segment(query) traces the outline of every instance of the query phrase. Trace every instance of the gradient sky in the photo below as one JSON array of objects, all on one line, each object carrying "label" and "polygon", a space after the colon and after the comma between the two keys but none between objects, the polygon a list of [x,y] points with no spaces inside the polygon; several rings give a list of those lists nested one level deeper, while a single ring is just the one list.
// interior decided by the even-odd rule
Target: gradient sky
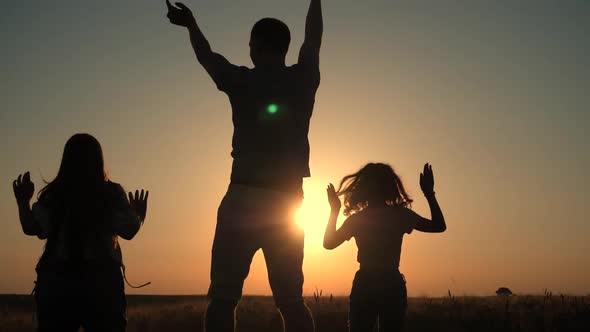
[{"label": "gradient sky", "polygon": [[[413,210],[430,217],[418,184],[418,174],[425,161],[434,164],[437,194],[448,222],[448,232],[436,235],[415,232],[404,239],[400,270],[406,275],[410,295],[441,295],[450,289],[457,294],[489,294],[502,285],[518,293],[540,293],[545,287],[557,292],[589,294],[590,290],[590,210],[589,177],[590,159],[590,38],[590,1],[458,1],[324,0],[325,31],[321,59],[322,79],[310,131],[312,178],[305,181],[306,198],[302,214],[306,230],[305,293],[310,295],[316,286],[326,293],[348,294],[357,267],[354,240],[329,253],[320,244],[329,209],[324,190],[326,183],[336,181],[370,161],[390,162],[402,177],[415,201]],[[90,132],[103,144],[110,177],[131,190],[142,186],[151,190],[147,222],[133,242],[121,240],[130,281],[152,281],[152,286],[128,293],[197,294],[206,293],[216,210],[229,182],[232,125],[229,103],[195,60],[185,31],[166,22],[164,0],[38,1],[2,1],[0,5],[0,216],[0,293],[28,293],[32,290],[35,266],[44,242],[22,234],[10,182],[21,172],[30,170],[37,189],[56,174],[65,141],[75,132]],[[301,43],[308,0],[190,0],[186,3],[192,8],[213,48],[234,63],[251,66],[248,54],[249,29],[257,19],[267,16],[281,18],[291,27],[293,39],[287,62],[293,63]],[[263,255],[257,253],[244,292],[250,294],[269,294]]]}]

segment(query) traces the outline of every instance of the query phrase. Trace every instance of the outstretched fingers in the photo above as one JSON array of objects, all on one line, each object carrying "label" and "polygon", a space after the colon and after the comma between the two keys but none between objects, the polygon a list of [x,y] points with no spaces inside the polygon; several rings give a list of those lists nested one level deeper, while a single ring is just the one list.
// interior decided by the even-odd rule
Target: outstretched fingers
[{"label": "outstretched fingers", "polygon": [[333,184],[331,183],[329,183],[327,187],[327,191],[329,195],[334,194],[335,194],[335,188]]}]

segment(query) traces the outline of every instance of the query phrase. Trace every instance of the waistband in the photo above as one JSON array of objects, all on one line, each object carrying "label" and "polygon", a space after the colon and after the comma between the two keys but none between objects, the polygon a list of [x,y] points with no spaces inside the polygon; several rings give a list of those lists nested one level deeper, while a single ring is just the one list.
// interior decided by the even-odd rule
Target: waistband
[{"label": "waistband", "polygon": [[234,188],[245,187],[252,189],[256,189],[265,190],[271,192],[288,194],[289,196],[294,197],[303,198],[303,181],[301,178],[293,180],[283,181],[262,181],[250,179],[242,178],[232,178],[229,186],[229,190]]}]

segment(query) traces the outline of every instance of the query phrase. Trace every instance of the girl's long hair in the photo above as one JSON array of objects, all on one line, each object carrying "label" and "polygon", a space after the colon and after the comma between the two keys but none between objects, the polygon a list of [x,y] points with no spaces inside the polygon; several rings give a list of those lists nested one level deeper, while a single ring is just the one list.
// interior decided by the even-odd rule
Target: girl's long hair
[{"label": "girl's long hair", "polygon": [[405,207],[410,207],[413,200],[408,195],[400,178],[395,172],[391,166],[383,163],[369,163],[362,168],[356,173],[346,176],[341,181],[337,193],[344,197],[344,215],[347,216],[358,212],[366,208],[371,200],[381,202],[391,206],[395,205]]},{"label": "girl's long hair", "polygon": [[[39,202],[49,208],[53,232],[60,230],[64,231],[66,235],[66,246],[74,253],[80,252],[81,244],[98,231],[107,227],[104,223],[104,215],[107,202],[106,184],[108,180],[104,164],[103,152],[100,144],[97,139],[88,134],[75,134],[66,143],[58,173],[54,180],[48,182],[44,188],[39,191],[38,198]],[[47,247],[51,247],[52,234],[49,234]]]}]

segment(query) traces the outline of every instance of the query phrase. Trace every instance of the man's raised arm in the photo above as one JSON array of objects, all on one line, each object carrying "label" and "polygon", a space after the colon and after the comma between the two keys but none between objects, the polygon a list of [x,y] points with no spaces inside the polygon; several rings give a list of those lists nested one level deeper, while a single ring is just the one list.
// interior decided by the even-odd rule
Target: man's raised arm
[{"label": "man's raised arm", "polygon": [[172,5],[169,0],[166,0],[168,11],[167,16],[172,24],[173,24],[187,28],[190,34],[190,40],[197,59],[214,80],[220,64],[228,63],[224,57],[218,54],[213,52],[209,43],[200,29],[192,12],[187,6],[179,2],[174,3],[178,8]]},{"label": "man's raised arm", "polygon": [[305,30],[305,38],[302,46],[300,50],[298,62],[301,63],[319,65],[319,56],[323,31],[323,20],[322,15],[321,0],[311,0],[309,10],[307,16]]}]

